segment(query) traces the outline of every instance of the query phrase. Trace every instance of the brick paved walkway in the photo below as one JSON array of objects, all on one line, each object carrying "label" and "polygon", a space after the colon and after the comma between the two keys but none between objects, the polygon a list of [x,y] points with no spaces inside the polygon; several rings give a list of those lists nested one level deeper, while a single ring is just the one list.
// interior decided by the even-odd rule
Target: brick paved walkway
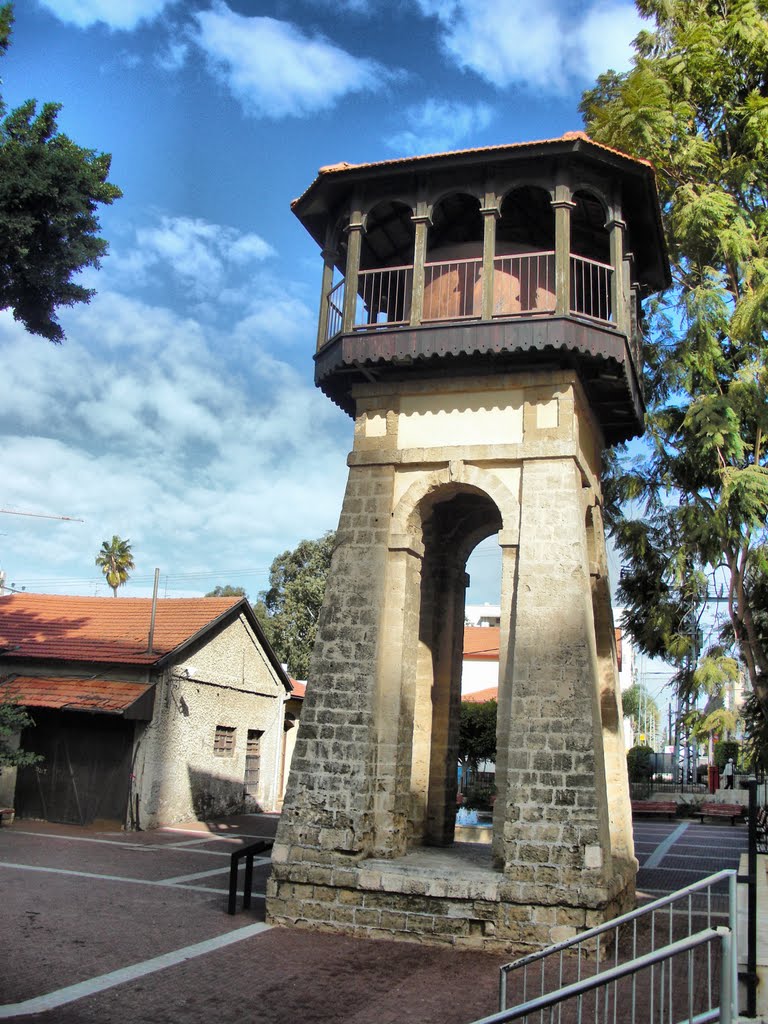
[{"label": "brick paved walkway", "polygon": [[[238,845],[275,833],[276,817],[254,814],[219,823],[141,833],[108,832],[24,821],[0,830],[0,898],[5,926],[0,931],[0,1018],[55,1024],[233,1024],[245,1021],[262,1024],[378,1024],[406,1020],[428,1024],[461,1024],[496,1010],[498,967],[510,957],[264,927],[264,899],[256,898],[251,910],[230,918],[225,912],[229,855]],[[677,888],[723,867],[737,866],[739,852],[747,846],[745,828],[680,822],[636,822],[636,845],[641,867],[637,888],[651,896]],[[263,895],[269,864],[265,861],[255,867],[254,890]]]}]

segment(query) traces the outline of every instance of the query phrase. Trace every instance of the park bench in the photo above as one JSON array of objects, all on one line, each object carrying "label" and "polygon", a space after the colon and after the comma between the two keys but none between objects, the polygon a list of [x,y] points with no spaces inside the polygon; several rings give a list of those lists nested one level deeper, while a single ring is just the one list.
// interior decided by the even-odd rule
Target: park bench
[{"label": "park bench", "polygon": [[633,815],[639,814],[657,816],[665,816],[671,819],[675,817],[677,810],[677,804],[673,801],[661,801],[631,800],[631,806]]},{"label": "park bench", "polygon": [[729,804],[710,802],[706,802],[695,812],[701,823],[705,817],[724,818],[731,818],[731,826],[735,825],[736,820],[744,817],[745,809],[742,805],[736,804]]}]

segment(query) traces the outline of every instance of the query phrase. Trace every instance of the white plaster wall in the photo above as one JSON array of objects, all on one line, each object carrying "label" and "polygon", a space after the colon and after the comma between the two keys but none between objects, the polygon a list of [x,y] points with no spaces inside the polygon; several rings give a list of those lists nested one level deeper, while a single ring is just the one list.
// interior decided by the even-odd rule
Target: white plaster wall
[{"label": "white plaster wall", "polygon": [[[140,824],[143,828],[202,817],[207,818],[245,810],[243,800],[247,730],[262,730],[258,806],[264,810],[275,810],[282,743],[285,688],[265,655],[244,616],[221,630],[219,634],[167,667],[158,685],[153,719],[137,742],[134,793],[139,796]],[[236,728],[233,756],[222,757],[213,753],[216,725]]]},{"label": "white plaster wall", "polygon": [[462,666],[462,683],[461,690],[462,694],[471,694],[491,687],[498,686],[499,670],[499,660],[470,660],[464,659]]}]

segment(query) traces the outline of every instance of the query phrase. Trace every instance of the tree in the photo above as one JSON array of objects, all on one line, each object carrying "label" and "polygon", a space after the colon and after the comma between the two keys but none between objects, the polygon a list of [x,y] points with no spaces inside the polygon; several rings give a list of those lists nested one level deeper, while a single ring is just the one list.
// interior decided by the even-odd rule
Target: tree
[{"label": "tree", "polygon": [[768,346],[768,6],[764,0],[637,0],[638,9],[650,24],[635,40],[635,66],[623,75],[608,71],[581,101],[587,129],[594,140],[650,160],[656,169],[674,282],[673,291],[650,306],[645,359],[647,444],[643,452],[627,445],[610,453],[605,478],[606,519],[625,564],[617,597],[627,608],[624,624],[641,650],[677,664],[676,682],[682,695],[693,698],[718,669],[722,687],[729,672],[727,643],[713,643],[701,661],[700,612],[713,581],[724,586],[731,636],[760,706],[768,713],[768,648],[756,630],[747,582],[750,571],[765,572],[768,507]]},{"label": "tree", "polygon": [[655,759],[653,750],[649,746],[643,745],[635,745],[627,753],[627,757],[628,777],[631,782],[638,782],[649,779],[653,775]]},{"label": "tree", "polygon": [[317,540],[302,540],[294,550],[284,552],[273,560],[270,570],[270,588],[260,594],[254,609],[277,656],[288,665],[288,670],[294,678],[307,679],[309,660],[315,640],[318,618],[323,599],[335,543],[335,532],[329,531]]},{"label": "tree", "polygon": [[0,702],[0,771],[6,767],[20,767],[32,765],[42,760],[41,755],[20,749],[16,744],[16,737],[23,729],[34,725],[33,721],[22,706],[10,702]]},{"label": "tree", "polygon": [[129,577],[129,570],[135,569],[135,566],[129,541],[113,535],[111,542],[103,541],[100,551],[95,560],[95,564],[101,568],[108,584],[113,589],[113,596],[117,598],[117,589],[126,583]]},{"label": "tree", "polygon": [[[97,233],[100,226],[96,214],[98,204],[110,204],[123,193],[108,180],[111,156],[80,147],[57,129],[57,117],[62,105],[46,102],[38,114],[35,100],[28,100],[10,113],[0,97],[0,309],[12,308],[14,318],[22,322],[27,330],[58,343],[65,337],[56,315],[56,308],[89,301],[94,292],[73,281],[76,275],[85,268],[98,267],[108,245]],[[0,7],[0,56],[7,51],[13,19],[12,4]]]},{"label": "tree", "polygon": [[659,717],[659,711],[656,702],[643,685],[634,684],[622,692],[622,705],[624,717],[632,719],[634,733],[648,733],[651,726],[655,730]]},{"label": "tree", "polygon": [[230,585],[217,585],[213,590],[205,594],[205,597],[212,597],[216,598],[223,597],[247,597],[247,594],[244,588],[240,587],[234,587]]},{"label": "tree", "polygon": [[476,775],[480,761],[495,761],[496,751],[497,701],[492,700],[483,702],[462,701],[460,710],[458,759],[462,767],[462,775],[465,779],[470,768]]}]

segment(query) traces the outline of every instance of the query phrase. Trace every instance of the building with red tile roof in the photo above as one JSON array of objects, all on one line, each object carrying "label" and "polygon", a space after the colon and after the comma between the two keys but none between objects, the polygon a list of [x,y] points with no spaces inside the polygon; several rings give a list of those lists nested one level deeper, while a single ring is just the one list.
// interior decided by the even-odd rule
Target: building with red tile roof
[{"label": "building with red tile roof", "polygon": [[110,819],[129,827],[144,827],[258,807],[273,810],[278,804],[286,701],[292,685],[267,641],[249,603],[243,598],[160,599],[75,597],[24,593],[0,596],[0,697],[28,708],[36,724],[21,737],[24,746],[44,756],[43,768],[4,772],[0,781],[0,801],[14,804],[17,815],[84,824],[96,819]]}]

